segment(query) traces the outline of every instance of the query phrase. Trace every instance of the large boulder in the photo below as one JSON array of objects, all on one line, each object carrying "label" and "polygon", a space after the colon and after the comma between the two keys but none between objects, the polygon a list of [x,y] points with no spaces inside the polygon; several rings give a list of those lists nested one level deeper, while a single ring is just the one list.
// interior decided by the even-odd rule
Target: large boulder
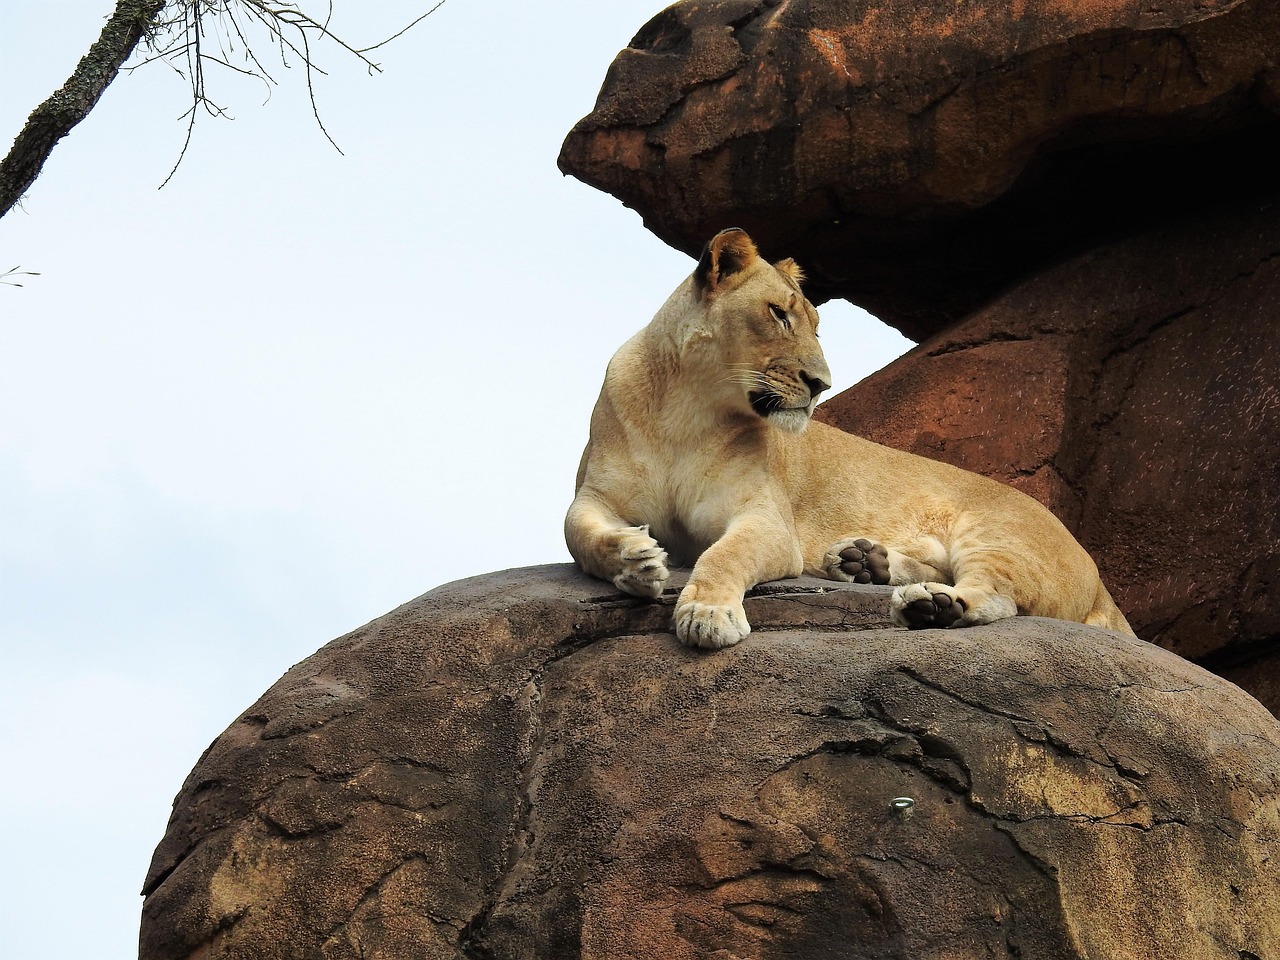
[{"label": "large boulder", "polygon": [[1140,635],[1230,676],[1280,712],[1280,391],[1280,4],[1270,0],[1090,0],[1086,2],[723,0],[677,3],[646,24],[610,68],[594,110],[564,140],[561,168],[635,206],[654,233],[692,254],[721,226],[743,225],[769,255],[796,257],[809,273],[811,297],[847,297],[922,344],[907,357],[824,406],[827,421],[856,433],[1012,482],[1048,504],[1099,560],[1104,578]]},{"label": "large boulder", "polygon": [[1280,723],[1233,685],[1141,640],[1063,622],[1023,617],[976,629],[908,631],[888,627],[886,589],[801,580],[765,585],[746,604],[756,631],[740,646],[707,655],[678,646],[669,627],[674,590],[654,604],[623,597],[565,565],[494,574],[440,588],[330,644],[292,670],[216,740],[185,782],[146,881],[141,960],[295,958],[665,958],[903,958],[1254,958],[1280,955]]},{"label": "large boulder", "polygon": [[655,16],[614,60],[593,111],[567,135],[560,168],[634,206],[657,235],[692,254],[725,225],[744,226],[768,254],[793,256],[806,266],[815,302],[839,295],[858,303],[918,341],[933,334],[1039,267],[1145,224],[1163,222],[1204,204],[1274,192],[1280,145],[1280,5],[1271,0],[1090,0],[1084,3],[1041,0],[883,0],[854,4],[834,0],[685,0]]}]

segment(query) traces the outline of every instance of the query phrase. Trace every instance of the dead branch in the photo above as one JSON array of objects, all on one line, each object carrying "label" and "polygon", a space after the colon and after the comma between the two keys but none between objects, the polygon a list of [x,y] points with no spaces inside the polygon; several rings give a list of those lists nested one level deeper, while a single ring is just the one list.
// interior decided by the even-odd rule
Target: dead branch
[{"label": "dead branch", "polygon": [[0,163],[0,217],[7,213],[22,197],[37,177],[58,141],[86,117],[165,6],[167,0],[120,0],[97,40],[62,87],[33,111],[8,153]]}]

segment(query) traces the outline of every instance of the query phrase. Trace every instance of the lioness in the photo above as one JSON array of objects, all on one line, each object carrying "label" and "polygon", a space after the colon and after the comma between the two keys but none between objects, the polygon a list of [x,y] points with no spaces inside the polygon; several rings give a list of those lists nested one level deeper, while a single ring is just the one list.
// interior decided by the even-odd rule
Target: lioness
[{"label": "lioness", "polygon": [[819,394],[830,387],[830,374],[817,339],[818,314],[800,290],[801,272],[794,261],[765,262],[745,232],[730,228],[709,241],[693,274],[677,288],[647,327],[631,338],[612,358],[595,408],[565,527],[569,550],[582,569],[636,596],[658,597],[668,576],[668,559],[694,567],[675,605],[676,634],[683,643],[715,649],[737,643],[751,631],[742,605],[745,591],[760,582],[809,574],[836,580],[895,584],[890,611],[894,623],[908,627],[976,625],[1022,614],[1055,617],[1133,633],[1100,579],[1094,561],[1057,519],[1036,500],[988,478],[853,436],[810,418]]}]

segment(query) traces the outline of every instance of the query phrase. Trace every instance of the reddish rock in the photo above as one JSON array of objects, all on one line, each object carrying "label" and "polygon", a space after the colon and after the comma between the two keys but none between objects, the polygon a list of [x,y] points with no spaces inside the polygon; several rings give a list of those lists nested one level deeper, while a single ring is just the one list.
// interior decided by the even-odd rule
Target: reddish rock
[{"label": "reddish rock", "polygon": [[622,597],[564,565],[500,573],[443,587],[330,644],[292,670],[215,741],[185,782],[146,881],[141,960],[297,958],[668,958],[985,958],[1188,957],[1227,960],[1280,954],[1280,724],[1240,690],[1174,655],[1133,638],[1058,621],[1018,618],[975,629],[907,631],[887,627],[887,589],[802,580],[766,585],[746,602],[756,631],[740,646],[707,655],[678,646],[669,628],[674,588],[657,604]]},{"label": "reddish rock", "polygon": [[1280,657],[1280,511],[1280,205],[1218,211],[1183,225],[1099,248],[1024,283],[821,407],[819,417],[876,441],[962,466],[1013,484],[1049,505],[1095,556],[1114,597],[1139,635],[1213,668],[1231,668],[1231,677],[1279,713]]},{"label": "reddish rock", "polygon": [[645,25],[609,69],[595,108],[565,139],[560,168],[624,200],[662,239],[692,254],[725,225],[744,226],[769,255],[793,256],[807,266],[816,303],[834,296],[849,298],[920,341],[1043,265],[1095,245],[1099,238],[1178,215],[1193,206],[1275,190],[1280,143],[1280,5],[1270,0],[1017,0],[886,0],[852,5],[834,0],[726,0],[676,3]]}]

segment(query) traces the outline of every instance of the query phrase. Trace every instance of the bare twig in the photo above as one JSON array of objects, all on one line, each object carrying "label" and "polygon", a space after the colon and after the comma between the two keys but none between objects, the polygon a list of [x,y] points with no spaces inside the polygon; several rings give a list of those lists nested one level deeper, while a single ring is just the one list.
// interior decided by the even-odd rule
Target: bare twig
[{"label": "bare twig", "polygon": [[41,272],[37,271],[22,270],[18,265],[3,272],[0,272],[0,284],[18,287],[24,286],[24,284],[11,278],[21,276],[39,276]]},{"label": "bare twig", "polygon": [[433,6],[405,27],[396,33],[374,45],[357,50],[356,52],[362,54],[375,50],[399,38],[439,9],[447,0],[439,0]]}]

